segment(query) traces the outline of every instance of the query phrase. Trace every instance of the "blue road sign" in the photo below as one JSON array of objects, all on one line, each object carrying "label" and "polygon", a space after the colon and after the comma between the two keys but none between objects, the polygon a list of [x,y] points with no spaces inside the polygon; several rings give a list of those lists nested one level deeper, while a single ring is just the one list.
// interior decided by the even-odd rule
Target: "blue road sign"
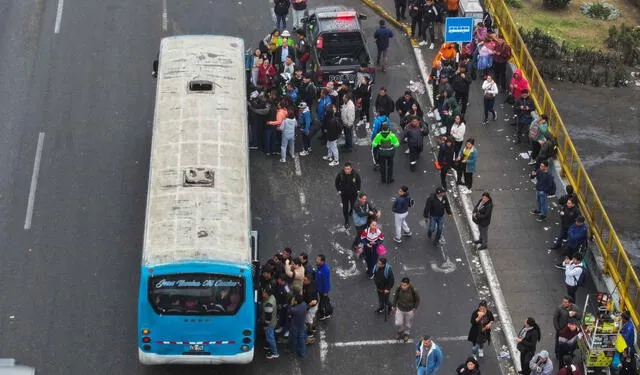
[{"label": "blue road sign", "polygon": [[474,19],[470,17],[447,17],[445,21],[445,34],[444,36],[445,42],[470,42],[472,38]]}]

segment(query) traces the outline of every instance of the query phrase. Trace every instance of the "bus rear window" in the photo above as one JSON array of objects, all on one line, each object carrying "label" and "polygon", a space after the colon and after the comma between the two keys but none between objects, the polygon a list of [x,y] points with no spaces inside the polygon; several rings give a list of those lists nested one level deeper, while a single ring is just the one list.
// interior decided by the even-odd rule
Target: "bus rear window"
[{"label": "bus rear window", "polygon": [[203,274],[180,274],[157,276],[149,278],[149,300],[156,313],[164,315],[234,315],[241,306],[244,300],[244,281],[241,277],[213,274]]}]

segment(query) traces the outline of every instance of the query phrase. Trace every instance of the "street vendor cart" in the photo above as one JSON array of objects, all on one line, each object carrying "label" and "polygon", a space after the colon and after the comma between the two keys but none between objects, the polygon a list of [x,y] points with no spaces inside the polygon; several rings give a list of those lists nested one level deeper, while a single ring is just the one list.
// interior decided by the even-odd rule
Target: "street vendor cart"
[{"label": "street vendor cart", "polygon": [[593,374],[610,374],[610,369],[616,350],[616,341],[620,328],[620,313],[615,311],[613,305],[610,294],[606,293],[588,294],[585,301],[580,329],[582,333],[582,337],[578,342],[578,346],[580,354],[584,363],[584,373]]}]

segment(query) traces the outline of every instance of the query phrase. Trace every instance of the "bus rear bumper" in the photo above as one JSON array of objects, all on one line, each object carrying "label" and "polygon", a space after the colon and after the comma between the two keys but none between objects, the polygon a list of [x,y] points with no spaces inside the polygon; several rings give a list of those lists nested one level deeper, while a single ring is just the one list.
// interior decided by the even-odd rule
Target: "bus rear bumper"
[{"label": "bus rear bumper", "polygon": [[253,347],[250,351],[228,356],[204,356],[174,355],[157,355],[159,354],[145,352],[139,349],[139,359],[140,363],[147,365],[178,364],[210,365],[227,364],[249,364],[253,359],[254,351]]}]

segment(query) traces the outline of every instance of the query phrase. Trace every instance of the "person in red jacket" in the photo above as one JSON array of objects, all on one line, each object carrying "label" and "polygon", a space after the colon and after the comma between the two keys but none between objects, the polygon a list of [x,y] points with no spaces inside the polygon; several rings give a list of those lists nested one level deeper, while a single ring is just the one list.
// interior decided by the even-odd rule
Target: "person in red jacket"
[{"label": "person in red jacket", "polygon": [[510,82],[510,90],[515,100],[520,99],[521,95],[524,90],[529,90],[529,84],[526,78],[524,78],[520,69],[516,69]]},{"label": "person in red jacket", "polygon": [[269,59],[264,59],[263,64],[259,67],[258,71],[257,86],[262,88],[269,89],[274,87],[274,78],[276,74],[276,70],[274,66],[270,63]]}]

